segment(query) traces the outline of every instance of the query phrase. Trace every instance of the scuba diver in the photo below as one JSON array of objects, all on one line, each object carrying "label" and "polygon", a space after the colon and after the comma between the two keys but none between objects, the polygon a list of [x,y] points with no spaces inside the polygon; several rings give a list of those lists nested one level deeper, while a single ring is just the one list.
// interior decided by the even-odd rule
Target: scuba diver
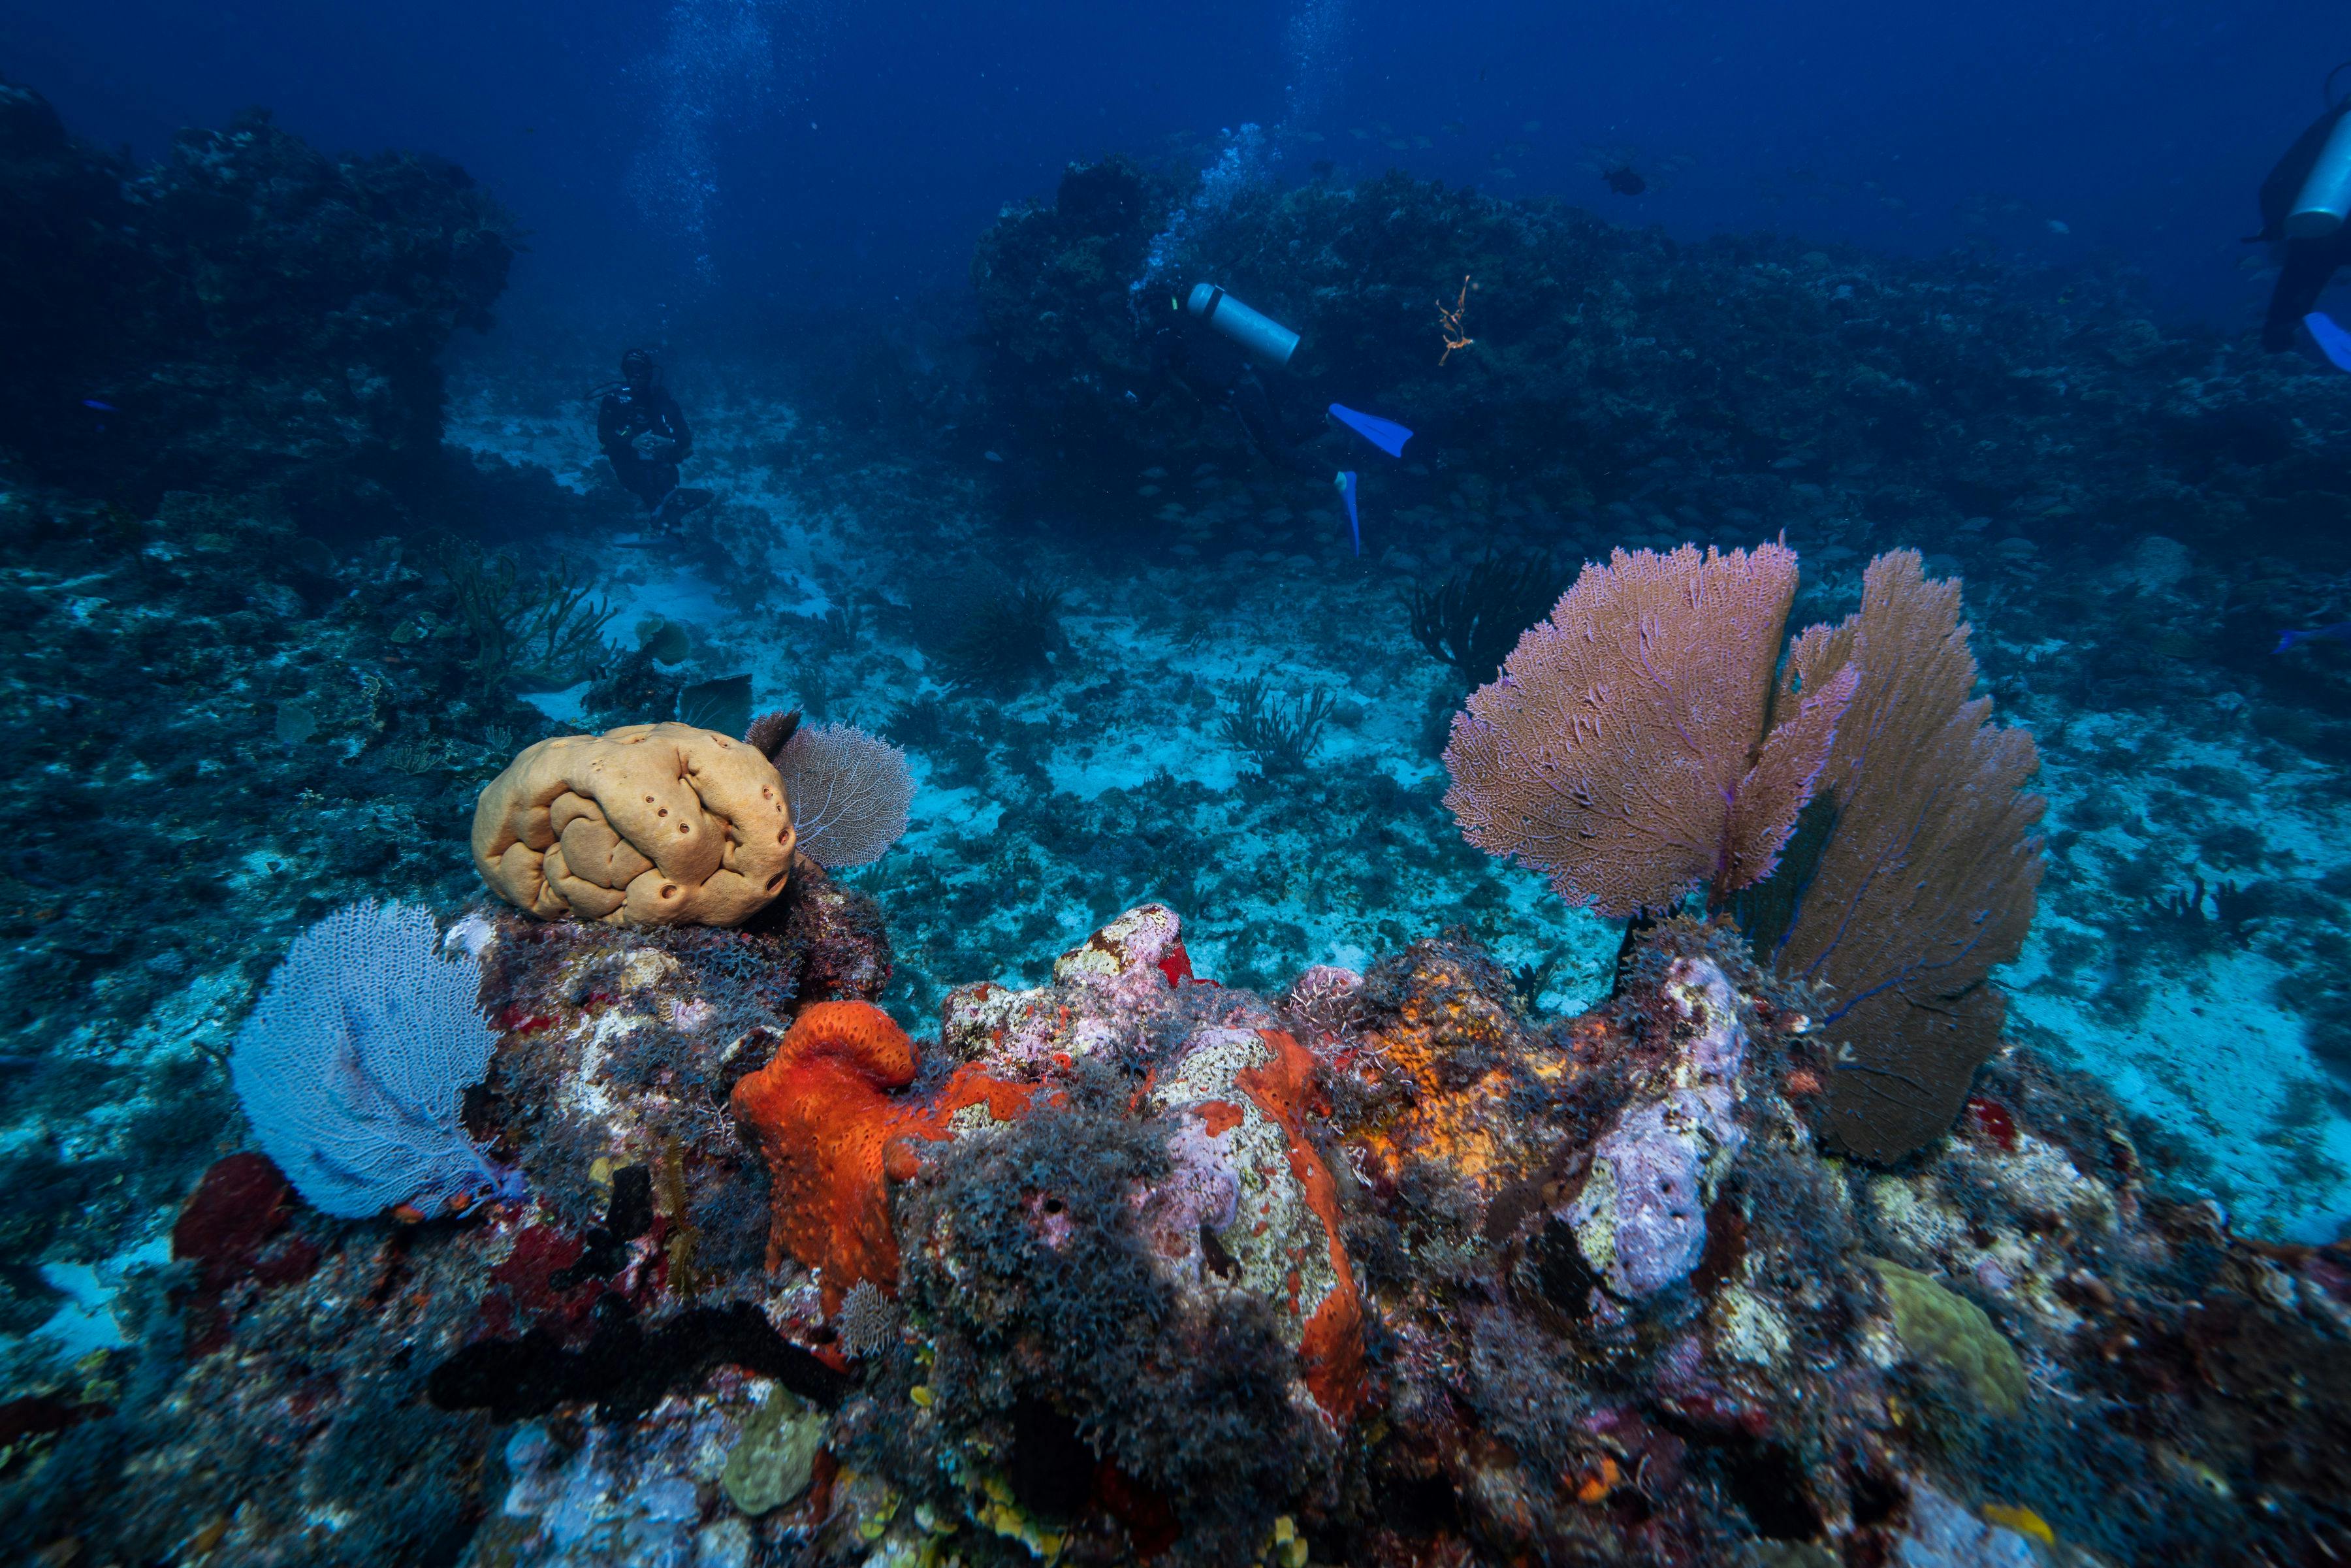
[{"label": "scuba diver", "polygon": [[[1199,283],[1185,297],[1171,297],[1171,314],[1148,329],[1151,368],[1155,382],[1180,383],[1205,403],[1230,409],[1261,456],[1293,474],[1319,479],[1323,466],[1290,442],[1278,411],[1251,361],[1286,367],[1300,340],[1297,333],[1235,298],[1215,284]],[[1414,432],[1399,423],[1332,402],[1328,414],[1392,457],[1399,457]],[[1334,469],[1332,480],[1347,519],[1353,552],[1360,557],[1363,548],[1355,470]],[[1125,401],[1139,405],[1156,400],[1156,390],[1148,400],[1129,389]]]},{"label": "scuba diver", "polygon": [[597,414],[597,440],[622,486],[638,497],[660,530],[673,528],[684,514],[714,498],[710,490],[679,487],[679,466],[692,453],[692,434],[675,401],[662,384],[659,366],[648,350],[631,349],[621,359],[622,382],[603,389]]},{"label": "scuba diver", "polygon": [[[1344,475],[1293,444],[1273,401],[1252,361],[1252,353],[1278,365],[1286,362],[1298,340],[1295,335],[1209,285],[1196,286],[1189,311],[1183,299],[1171,298],[1171,310],[1150,328],[1148,347],[1154,382],[1178,384],[1207,406],[1227,408],[1236,416],[1256,450],[1269,462],[1293,474],[1326,481],[1343,488]],[[1130,390],[1127,399],[1142,402],[1155,401],[1156,392],[1145,398]]]},{"label": "scuba diver", "polygon": [[2300,329],[2338,270],[2351,266],[2351,94],[2338,101],[2331,99],[2334,81],[2351,61],[2330,71],[2325,89],[2330,107],[2300,135],[2262,182],[2258,196],[2262,229],[2245,242],[2283,244],[2283,264],[2270,300],[2262,335],[2262,348],[2274,353],[2294,348]]}]

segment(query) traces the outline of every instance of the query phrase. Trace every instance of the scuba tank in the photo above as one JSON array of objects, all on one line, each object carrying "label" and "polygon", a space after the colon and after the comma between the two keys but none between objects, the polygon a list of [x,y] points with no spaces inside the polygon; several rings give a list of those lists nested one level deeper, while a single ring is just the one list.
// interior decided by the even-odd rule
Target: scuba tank
[{"label": "scuba tank", "polygon": [[1299,344],[1299,335],[1227,294],[1222,288],[1204,282],[1191,289],[1186,305],[1191,313],[1253,355],[1276,367],[1284,366]]},{"label": "scuba tank", "polygon": [[2284,233],[2288,239],[2325,239],[2334,236],[2351,215],[2351,111],[2338,111],[2333,127],[2284,221]]}]

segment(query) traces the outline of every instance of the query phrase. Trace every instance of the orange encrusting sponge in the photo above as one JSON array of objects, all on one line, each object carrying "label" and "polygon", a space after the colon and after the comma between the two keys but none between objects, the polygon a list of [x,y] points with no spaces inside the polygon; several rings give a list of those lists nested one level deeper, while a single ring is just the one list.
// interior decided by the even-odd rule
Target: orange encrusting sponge
[{"label": "orange encrusting sponge", "polygon": [[757,1132],[772,1179],[768,1269],[778,1269],[786,1254],[822,1272],[824,1310],[834,1312],[846,1291],[861,1280],[894,1292],[900,1255],[890,1220],[889,1181],[912,1176],[917,1162],[907,1140],[943,1141],[955,1112],[984,1102],[997,1121],[1009,1121],[1026,1113],[1030,1091],[962,1068],[929,1103],[904,1101],[897,1093],[915,1079],[914,1048],[906,1034],[880,1008],[853,1000],[814,1003],[799,1016],[766,1067],[738,1082],[731,1094],[734,1111]]},{"label": "orange encrusting sponge", "polygon": [[1291,1174],[1303,1189],[1308,1207],[1323,1224],[1335,1283],[1306,1323],[1301,1346],[1303,1381],[1319,1406],[1342,1425],[1353,1415],[1362,1395],[1364,1372],[1361,1301],[1341,1237],[1338,1193],[1333,1176],[1305,1134],[1303,1117],[1315,1094],[1315,1059],[1289,1033],[1261,1029],[1258,1034],[1275,1053],[1273,1061],[1238,1072],[1235,1082],[1284,1133]]}]

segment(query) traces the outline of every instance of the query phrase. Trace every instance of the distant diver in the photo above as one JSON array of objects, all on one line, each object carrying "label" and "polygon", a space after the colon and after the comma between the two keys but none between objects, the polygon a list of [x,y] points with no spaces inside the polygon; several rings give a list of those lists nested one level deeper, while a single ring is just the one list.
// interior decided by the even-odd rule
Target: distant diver
[{"label": "distant diver", "polygon": [[[1172,297],[1170,316],[1151,330],[1151,361],[1155,380],[1183,385],[1202,402],[1231,409],[1257,450],[1276,465],[1302,476],[1321,478],[1323,466],[1291,443],[1252,359],[1278,367],[1286,365],[1300,341],[1297,334],[1231,297],[1216,285],[1196,284],[1187,298]],[[1331,403],[1329,414],[1392,456],[1398,456],[1414,432],[1395,422]],[[1340,496],[1355,555],[1362,555],[1357,474],[1344,468],[1333,471],[1331,482]],[[1126,399],[1140,403],[1147,401],[1130,389]]]},{"label": "distant diver", "polygon": [[662,383],[660,368],[649,351],[632,348],[621,360],[621,382],[603,390],[597,414],[597,439],[620,484],[638,498],[659,528],[673,528],[684,514],[714,498],[709,490],[679,486],[680,466],[693,453],[693,437],[677,402]]},{"label": "distant diver", "polygon": [[2294,348],[2298,331],[2339,269],[2351,266],[2351,94],[2337,101],[2331,97],[2335,79],[2351,61],[2329,73],[2325,90],[2329,108],[2299,136],[2263,181],[2258,196],[2262,229],[2245,242],[2283,245],[2283,265],[2272,294],[2262,334],[2262,348],[2275,353]]},{"label": "distant diver", "polygon": [[1604,170],[1600,177],[1610,191],[1620,195],[1637,196],[1645,193],[1647,188],[1647,180],[1630,162],[1622,162]]}]

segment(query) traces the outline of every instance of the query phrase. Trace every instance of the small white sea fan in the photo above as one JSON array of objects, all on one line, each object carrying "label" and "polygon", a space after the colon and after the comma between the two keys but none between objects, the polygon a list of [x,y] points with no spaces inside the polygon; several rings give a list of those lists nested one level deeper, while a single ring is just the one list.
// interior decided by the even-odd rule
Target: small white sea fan
[{"label": "small white sea fan", "polygon": [[862,1359],[886,1344],[896,1333],[896,1312],[872,1281],[861,1281],[847,1292],[836,1320],[836,1330],[842,1350],[852,1357]]},{"label": "small white sea fan", "polygon": [[849,725],[800,727],[775,760],[781,776],[800,852],[830,870],[861,866],[879,859],[905,831],[914,785],[904,751],[883,739]]},{"label": "small white sea fan", "polygon": [[1317,964],[1300,975],[1280,1005],[1284,1018],[1307,1037],[1308,1044],[1343,1036],[1360,1022],[1363,977],[1351,969]]},{"label": "small white sea fan", "polygon": [[519,1176],[495,1166],[470,1140],[458,1115],[464,1090],[484,1078],[496,1037],[478,1009],[479,960],[463,952],[444,956],[434,919],[424,908],[370,902],[348,906],[321,919],[298,936],[239,1031],[229,1060],[231,1081],[263,1149],[309,1204],[338,1218],[367,1218],[404,1200],[429,1214],[486,1194],[520,1197]]}]

